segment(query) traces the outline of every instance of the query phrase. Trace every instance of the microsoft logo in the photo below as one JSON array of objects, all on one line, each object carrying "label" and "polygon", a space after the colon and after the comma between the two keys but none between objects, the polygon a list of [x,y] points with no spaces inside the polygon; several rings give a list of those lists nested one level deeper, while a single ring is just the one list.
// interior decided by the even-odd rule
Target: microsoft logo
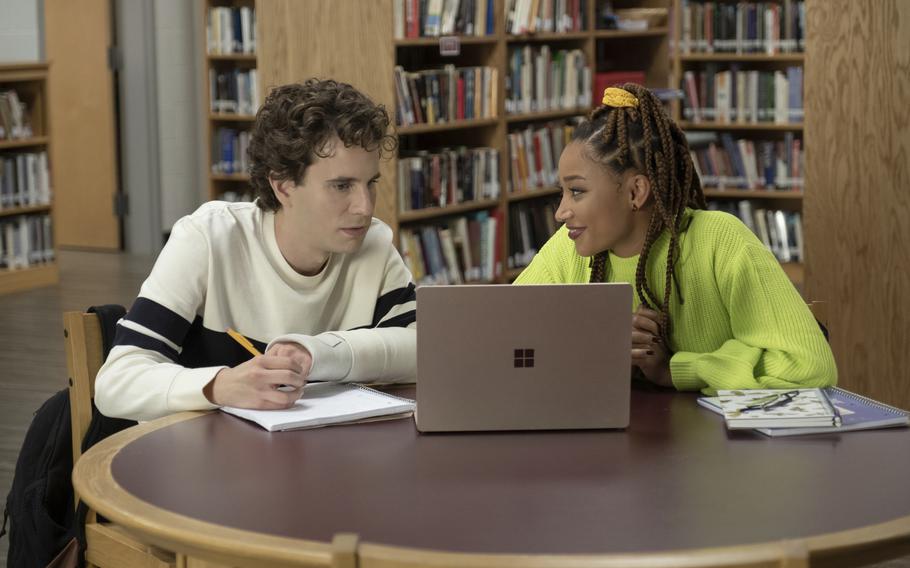
[{"label": "microsoft logo", "polygon": [[534,349],[514,349],[514,368],[525,368],[534,367]]}]

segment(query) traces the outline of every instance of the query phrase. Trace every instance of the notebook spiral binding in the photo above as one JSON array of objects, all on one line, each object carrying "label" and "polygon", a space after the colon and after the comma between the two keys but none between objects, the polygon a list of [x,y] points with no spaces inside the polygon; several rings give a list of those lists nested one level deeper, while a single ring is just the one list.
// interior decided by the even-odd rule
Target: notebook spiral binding
[{"label": "notebook spiral binding", "polygon": [[410,399],[404,397],[400,397],[386,392],[381,391],[377,389],[356,383],[349,383],[359,389],[364,390],[376,394],[380,394],[386,397],[397,400],[402,402],[413,403],[414,401]]},{"label": "notebook spiral binding", "polygon": [[888,411],[902,415],[908,415],[908,412],[892,406],[850,391],[836,387],[829,387],[832,391],[843,398],[852,400],[855,402],[882,410]]}]

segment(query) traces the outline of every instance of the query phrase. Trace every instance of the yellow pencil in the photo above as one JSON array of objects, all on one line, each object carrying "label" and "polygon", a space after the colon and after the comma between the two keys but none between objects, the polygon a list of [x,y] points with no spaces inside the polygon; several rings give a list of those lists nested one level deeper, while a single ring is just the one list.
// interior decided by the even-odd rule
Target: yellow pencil
[{"label": "yellow pencil", "polygon": [[228,327],[227,332],[230,336],[247,350],[255,356],[262,355],[252,344],[248,339],[233,329]]}]

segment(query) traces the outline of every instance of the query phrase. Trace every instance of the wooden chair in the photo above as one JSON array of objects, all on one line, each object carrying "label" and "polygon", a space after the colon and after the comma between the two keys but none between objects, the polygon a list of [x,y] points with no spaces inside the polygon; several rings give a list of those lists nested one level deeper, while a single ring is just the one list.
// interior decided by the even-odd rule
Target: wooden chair
[{"label": "wooden chair", "polygon": [[828,302],[822,301],[808,301],[808,306],[814,317],[820,323],[827,329],[829,329]]},{"label": "wooden chair", "polygon": [[[69,395],[71,410],[73,458],[74,464],[81,455],[82,442],[91,421],[95,377],[103,362],[103,350],[100,323],[97,314],[72,311],[64,313],[64,333],[68,373]],[[119,568],[127,566],[141,566],[145,568],[172,568],[176,566],[175,554],[142,543],[114,524],[97,522],[96,513],[90,510],[85,521],[86,546],[85,557],[87,566]]]},{"label": "wooden chair", "polygon": [[686,551],[593,555],[557,555],[473,554],[420,550],[365,543],[356,544],[357,568],[608,568],[809,568],[808,550],[804,541],[783,541],[766,544]]}]

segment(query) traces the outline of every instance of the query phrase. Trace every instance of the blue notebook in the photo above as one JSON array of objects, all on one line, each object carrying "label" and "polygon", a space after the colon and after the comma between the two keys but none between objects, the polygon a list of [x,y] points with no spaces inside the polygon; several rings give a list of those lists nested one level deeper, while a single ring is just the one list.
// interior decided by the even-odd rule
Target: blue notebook
[{"label": "blue notebook", "polygon": [[[905,426],[910,425],[910,413],[837,387],[823,389],[829,401],[834,405],[841,417],[841,426],[835,426],[769,428],[771,427],[753,428],[759,432],[771,437],[832,433],[861,430]],[[718,397],[699,397],[698,404],[723,416],[723,409],[718,401]]]}]

